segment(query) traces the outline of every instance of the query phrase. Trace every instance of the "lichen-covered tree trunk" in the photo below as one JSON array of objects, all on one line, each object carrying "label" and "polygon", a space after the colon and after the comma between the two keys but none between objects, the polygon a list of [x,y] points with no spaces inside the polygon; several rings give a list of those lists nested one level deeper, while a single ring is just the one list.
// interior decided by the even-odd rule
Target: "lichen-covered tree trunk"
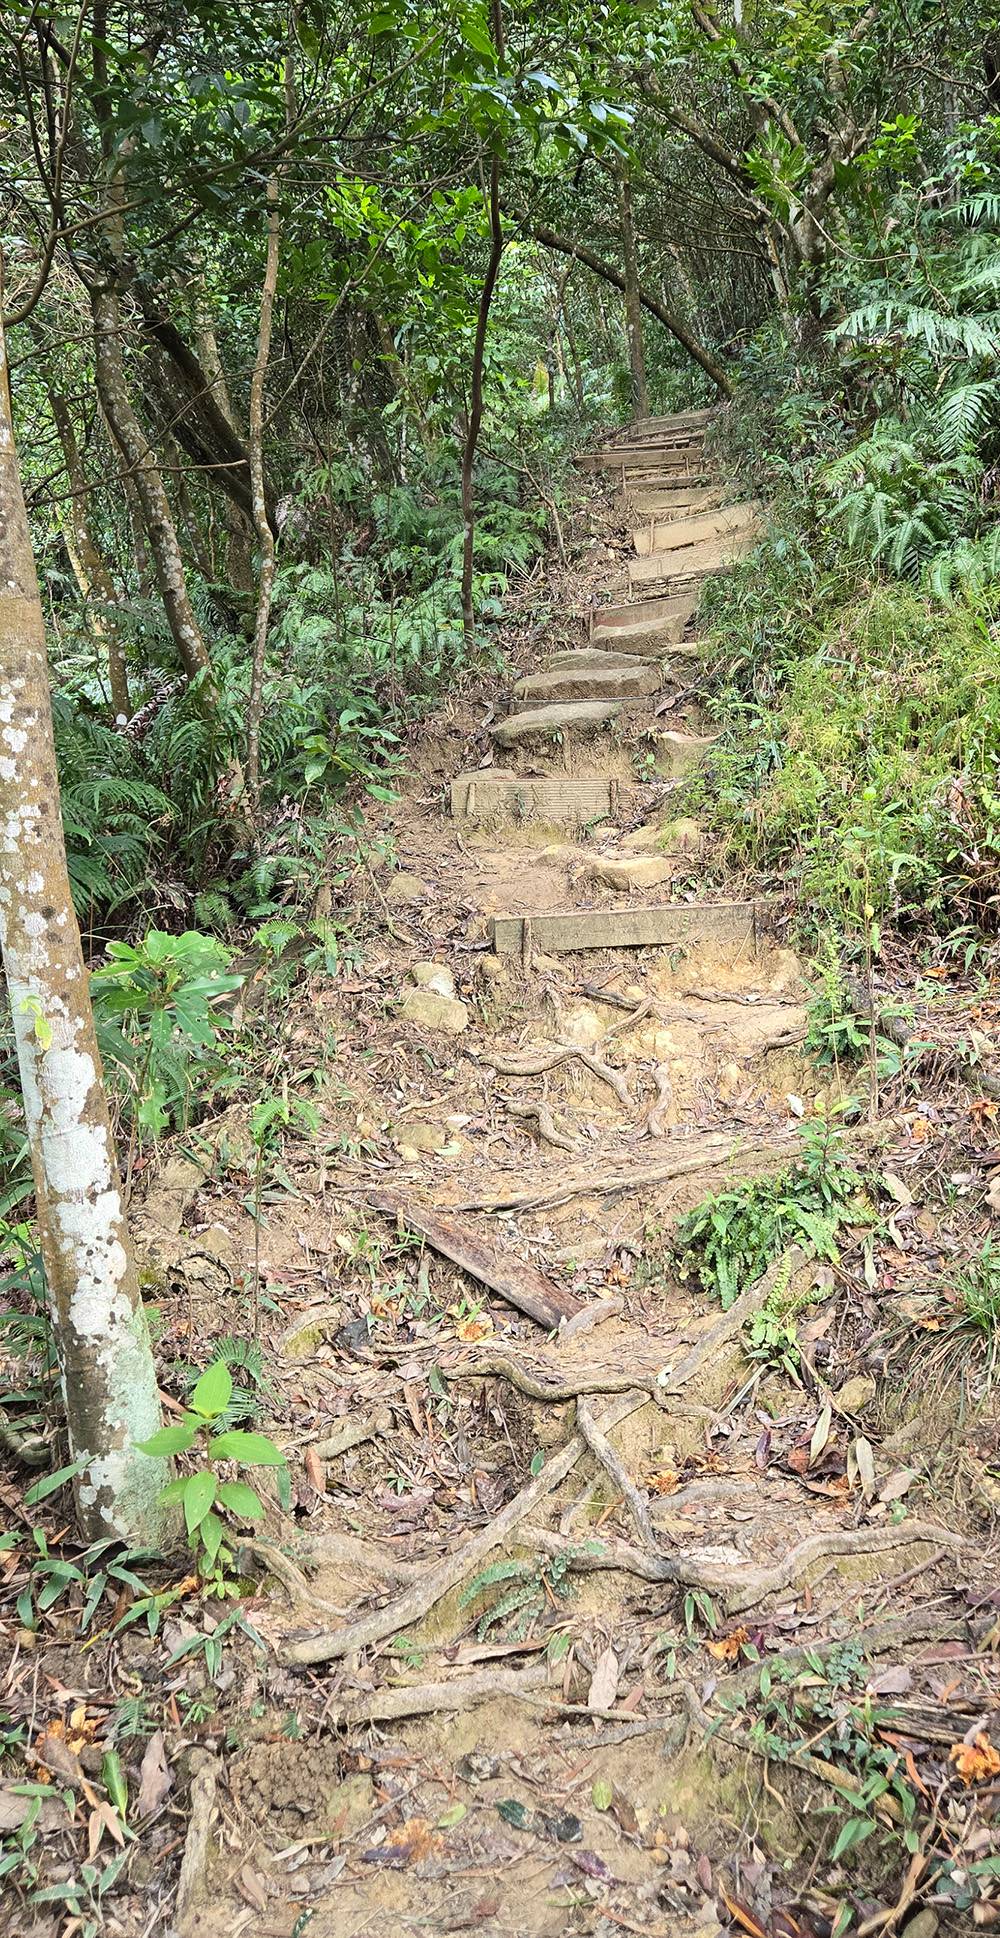
[{"label": "lichen-covered tree trunk", "polygon": [[81,1529],[89,1540],[116,1534],[135,1546],[155,1543],[160,1535],[164,1463],[135,1451],[161,1425],[156,1376],[124,1214],[82,949],[71,897],[61,820],[43,616],[15,452],[3,338],[0,326],[0,943],[14,1029],[36,1196],[36,1213],[64,1397],[71,1459],[78,1463],[76,1494]]}]

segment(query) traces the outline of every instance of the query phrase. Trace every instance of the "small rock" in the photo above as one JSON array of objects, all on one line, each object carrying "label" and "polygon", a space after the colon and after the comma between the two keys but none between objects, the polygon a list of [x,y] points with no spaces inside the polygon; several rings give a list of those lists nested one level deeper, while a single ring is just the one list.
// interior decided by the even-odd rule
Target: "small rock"
[{"label": "small rock", "polygon": [[423,1028],[453,1035],[461,1033],[468,1027],[470,1012],[465,1004],[430,989],[417,987],[407,993],[398,1012],[402,1018]]},{"label": "small rock", "polygon": [[311,1357],[318,1346],[332,1342],[339,1332],[343,1316],[342,1306],[330,1305],[306,1313],[292,1326],[282,1339],[282,1350],[285,1356],[292,1359],[302,1359]]},{"label": "small rock", "polygon": [[926,1906],[903,1927],[902,1938],[935,1938],[939,1928],[939,1920],[936,1912]]},{"label": "small rock", "polygon": [[621,837],[619,846],[630,853],[644,853],[661,850],[662,831],[655,823],[645,825]]},{"label": "small rock", "polygon": [[719,1075],[717,1083],[717,1095],[721,1100],[726,1102],[733,1101],[739,1093],[743,1080],[742,1073],[738,1064],[734,1062],[729,1062],[724,1066]]},{"label": "small rock", "polygon": [[865,1375],[857,1375],[847,1380],[837,1394],[838,1405],[848,1414],[853,1415],[862,1413],[874,1397],[878,1387],[874,1379]]},{"label": "small rock", "polygon": [[414,1157],[420,1153],[433,1153],[443,1150],[449,1141],[448,1134],[430,1122],[408,1119],[403,1127],[398,1130],[394,1139],[402,1155]]},{"label": "small rock", "polygon": [[411,972],[415,982],[420,986],[428,988],[443,996],[450,998],[455,997],[455,981],[452,972],[448,966],[434,961],[422,961],[413,965]]},{"label": "small rock", "polygon": [[533,707],[512,715],[496,724],[491,730],[493,739],[503,748],[521,744],[550,743],[567,734],[594,732],[618,716],[621,703],[589,700]]},{"label": "small rock", "polygon": [[598,882],[624,892],[635,889],[658,886],[671,879],[674,869],[671,861],[661,856],[636,856],[607,858],[595,857],[586,864],[585,873]]},{"label": "small rock", "polygon": [[677,855],[693,854],[701,847],[703,838],[701,829],[697,821],[690,817],[678,817],[665,822],[659,830],[658,845],[663,853]]},{"label": "small rock", "polygon": [[430,891],[427,885],[418,877],[412,874],[401,872],[392,876],[385,886],[384,893],[387,902],[393,905],[401,906],[421,903],[428,899]]},{"label": "small rock", "polygon": [[702,762],[709,749],[715,744],[715,736],[695,736],[669,730],[654,735],[654,767],[661,776],[668,779],[678,779],[688,774]]},{"label": "small rock", "polygon": [[478,972],[484,981],[493,982],[502,981],[506,976],[507,968],[503,958],[491,952],[487,952],[480,956],[477,966]]}]

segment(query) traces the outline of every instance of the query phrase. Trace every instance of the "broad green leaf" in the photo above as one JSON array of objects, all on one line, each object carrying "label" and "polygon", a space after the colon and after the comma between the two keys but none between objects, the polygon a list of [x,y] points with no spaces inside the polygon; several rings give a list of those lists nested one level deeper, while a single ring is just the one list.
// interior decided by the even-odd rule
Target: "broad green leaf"
[{"label": "broad green leaf", "polygon": [[218,1359],[200,1377],[194,1389],[190,1404],[195,1412],[207,1418],[213,1418],[224,1412],[232,1396],[233,1384],[229,1370],[224,1360]]},{"label": "broad green leaf", "polygon": [[217,1503],[242,1520],[250,1520],[260,1518],[264,1513],[264,1506],[256,1492],[242,1481],[222,1483],[218,1488]]},{"label": "broad green leaf", "polygon": [[162,1428],[147,1440],[136,1445],[138,1451],[155,1457],[166,1458],[187,1451],[193,1444],[197,1436],[198,1429],[196,1423],[185,1423]]},{"label": "broad green leaf", "polygon": [[216,1497],[217,1483],[215,1474],[210,1471],[202,1470],[190,1476],[185,1483],[183,1498],[185,1519],[189,1534],[194,1532],[204,1520]]},{"label": "broad green leaf", "polygon": [[232,1429],[215,1438],[211,1443],[209,1449],[212,1460],[234,1460],[243,1464],[281,1467],[285,1465],[285,1456],[268,1436],[256,1432]]}]

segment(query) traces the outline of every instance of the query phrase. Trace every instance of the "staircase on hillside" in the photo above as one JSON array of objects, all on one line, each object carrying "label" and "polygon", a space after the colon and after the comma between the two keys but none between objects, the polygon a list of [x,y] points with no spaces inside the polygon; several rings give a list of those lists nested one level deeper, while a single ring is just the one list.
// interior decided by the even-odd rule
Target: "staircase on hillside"
[{"label": "staircase on hillside", "polygon": [[[534,822],[582,827],[642,818],[642,797],[651,798],[630,765],[639,749],[650,779],[677,783],[702,757],[711,740],[698,731],[686,704],[697,647],[692,634],[702,584],[753,544],[761,511],[756,503],[728,503],[703,449],[710,412],[638,420],[579,462],[584,471],[620,473],[622,518],[631,533],[633,555],[628,562],[627,599],[589,613],[579,647],[551,654],[513,689],[509,711],[490,730],[504,763],[460,774],[450,787],[452,816],[467,823]],[[493,921],[494,947],[502,952],[523,945],[529,925],[538,946],[547,949],[654,945],[717,937],[720,921],[730,919],[741,933],[752,920],[752,906],[703,905],[653,904],[644,899],[639,906],[548,912]],[[637,900],[643,876],[625,854],[609,855],[606,876]],[[671,870],[645,869],[649,885],[667,879]]]}]

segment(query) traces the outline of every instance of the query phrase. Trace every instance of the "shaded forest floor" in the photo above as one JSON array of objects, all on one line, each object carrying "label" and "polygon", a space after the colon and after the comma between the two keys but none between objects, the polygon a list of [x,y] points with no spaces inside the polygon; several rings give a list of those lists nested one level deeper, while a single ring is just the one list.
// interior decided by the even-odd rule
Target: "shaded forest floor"
[{"label": "shaded forest floor", "polygon": [[[841,1206],[835,1258],[792,1221],[770,1268],[723,1310],[673,1244],[677,1218],[744,1179],[782,1177],[846,1093],[870,1094],[865,1066],[821,1065],[809,1047],[817,979],[791,944],[795,907],[779,884],[731,880],[689,817],[659,740],[698,740],[697,676],[689,651],[672,659],[656,694],[629,702],[599,737],[512,756],[517,774],[615,781],[614,814],[578,831],[534,822],[478,826],[448,818],[448,783],[491,760],[503,685],[471,679],[413,736],[398,802],[377,819],[343,913],[355,940],[338,978],[277,991],[261,971],[241,994],[245,1015],[267,1049],[272,1087],[309,1095],[321,1122],[258,1162],[242,1102],[146,1165],[135,1215],[157,1321],[164,1390],[176,1403],[222,1341],[247,1408],[288,1454],[293,1497],[239,1557],[247,1593],[220,1610],[188,1584],[165,1598],[157,1636],[120,1623],[135,1601],[128,1584],[81,1639],[70,1594],[25,1626],[26,1528],[44,1524],[50,1555],[73,1552],[52,1510],[24,1510],[17,1475],[3,1484],[21,1538],[5,1557],[3,1719],[8,1744],[0,1826],[16,1836],[25,1771],[73,1794],[76,1822],[48,1795],[22,1866],[7,1877],[6,1931],[33,1938],[86,1930],[289,1938],[480,1929],[492,1938],[743,1933],[822,1938],[834,1931],[932,1933],[1000,1922],[1000,1727],[997,1422],[993,1391],[1000,1291],[988,1254],[997,1103],[967,1087],[939,1053],[914,1083],[893,1081],[817,1159]],[[586,639],[586,610],[626,595],[630,547],[618,492],[594,489],[570,539],[571,562],[536,571],[511,602],[502,638],[513,680]],[[764,890],[767,921],[721,918],[712,939],[670,947],[550,955],[529,936],[509,955],[489,946],[493,916],[739,903]],[[942,962],[932,1025],[938,1046],[996,1029],[991,992]],[[100,1807],[112,1738],[130,1789],[125,1850]],[[562,1305],[556,1338],[482,1281],[492,1279]],[[27,1864],[56,1898],[24,1904]],[[970,1323],[969,1263],[979,1275],[983,1324]],[[911,989],[916,968],[900,951],[892,976]]]}]

